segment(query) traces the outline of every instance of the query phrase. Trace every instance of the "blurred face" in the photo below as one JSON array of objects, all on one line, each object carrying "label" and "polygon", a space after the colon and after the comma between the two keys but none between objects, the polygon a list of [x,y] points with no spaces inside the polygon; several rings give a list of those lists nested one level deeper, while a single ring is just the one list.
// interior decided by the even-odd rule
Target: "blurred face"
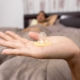
[{"label": "blurred face", "polygon": [[44,22],[46,18],[45,19],[45,14],[42,12],[40,12],[37,17],[37,19],[39,23],[43,23]]}]

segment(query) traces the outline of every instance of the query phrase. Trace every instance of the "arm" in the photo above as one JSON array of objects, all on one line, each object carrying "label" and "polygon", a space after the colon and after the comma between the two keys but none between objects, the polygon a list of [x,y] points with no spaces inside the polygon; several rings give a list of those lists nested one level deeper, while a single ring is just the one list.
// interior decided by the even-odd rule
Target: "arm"
[{"label": "arm", "polygon": [[50,25],[54,25],[54,24],[56,21],[58,17],[58,15],[53,15],[47,18],[49,26]]}]

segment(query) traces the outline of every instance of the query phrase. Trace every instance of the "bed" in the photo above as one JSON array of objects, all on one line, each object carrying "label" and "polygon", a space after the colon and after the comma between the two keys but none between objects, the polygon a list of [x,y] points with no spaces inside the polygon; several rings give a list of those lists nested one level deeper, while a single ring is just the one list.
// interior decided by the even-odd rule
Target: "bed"
[{"label": "bed", "polygon": [[[47,16],[47,17],[51,15],[56,14],[58,15],[58,19],[60,19],[60,20],[60,24],[61,23],[67,26],[77,27],[78,28],[79,27],[80,29],[80,22],[79,24],[80,18],[80,12],[63,12],[65,13],[61,12],[63,13],[50,13],[46,14]],[[28,14],[26,15],[25,13],[24,18],[24,28],[28,27],[29,25],[29,23],[31,19],[35,19],[37,15],[38,14],[34,14],[30,15],[32,14]],[[69,18],[65,19],[61,19],[59,18],[64,15],[67,16],[72,16]]]},{"label": "bed", "polygon": [[[39,59],[22,56],[20,56],[4,55],[0,54],[0,80],[72,80],[71,73],[71,72],[68,65],[66,61],[61,59]],[[46,32],[48,36],[55,36],[53,35],[60,36],[58,35],[63,36],[65,36],[70,38],[71,39],[80,47],[80,37],[79,32],[80,34],[80,30],[79,26],[78,29],[75,25],[75,27],[71,26],[72,27],[68,26],[69,27],[65,26],[67,25],[61,24],[61,20],[58,19],[56,22],[57,23],[53,26],[48,27],[50,28],[44,28],[41,26],[37,26],[40,28],[41,32]],[[12,31],[18,34],[23,37],[28,38],[26,39],[32,40],[30,37],[29,39],[28,32],[22,32],[22,30],[21,29],[17,29],[16,27],[16,29],[6,28],[0,28],[0,31],[4,32],[8,30]],[[29,18],[24,19],[26,21],[24,21],[27,28],[28,25],[27,24],[28,22],[26,22],[28,20],[26,19],[28,19],[32,18],[28,16]],[[1,51],[7,47],[4,47],[0,46],[0,52],[3,52]],[[73,15],[77,16],[78,15],[79,17],[79,13],[75,13],[75,15],[73,12]],[[66,15],[71,15],[72,13],[68,14]],[[26,16],[27,17],[27,14]]]}]

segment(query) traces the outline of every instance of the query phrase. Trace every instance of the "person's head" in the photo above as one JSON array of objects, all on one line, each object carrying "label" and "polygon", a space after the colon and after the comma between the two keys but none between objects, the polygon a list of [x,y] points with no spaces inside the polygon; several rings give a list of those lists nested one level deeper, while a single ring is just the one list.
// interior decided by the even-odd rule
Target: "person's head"
[{"label": "person's head", "polygon": [[38,15],[37,16],[37,20],[39,23],[43,23],[45,20],[47,16],[46,15],[44,11],[40,11]]}]

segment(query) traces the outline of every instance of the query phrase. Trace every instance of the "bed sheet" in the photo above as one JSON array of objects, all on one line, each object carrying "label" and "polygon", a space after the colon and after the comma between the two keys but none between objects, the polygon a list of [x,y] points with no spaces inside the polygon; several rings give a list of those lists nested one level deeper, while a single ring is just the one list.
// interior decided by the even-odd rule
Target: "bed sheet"
[{"label": "bed sheet", "polygon": [[[45,59],[46,60],[33,58],[27,57],[16,56],[4,55],[0,54],[0,75],[0,80],[72,80],[71,75],[71,73],[68,65],[66,61],[59,59],[51,59],[53,60],[49,59],[51,60]],[[25,32],[23,32],[19,29],[8,29],[10,28],[2,29],[4,28],[0,29],[0,31],[6,32],[4,31],[10,30],[22,36],[23,37],[27,38],[28,39],[32,40],[30,37],[29,39],[28,32],[23,33]],[[57,31],[57,28],[55,31],[50,33],[49,35],[56,35]],[[1,53],[4,48],[7,48],[5,47],[0,46],[0,53]],[[59,33],[59,30],[58,31]]]}]

